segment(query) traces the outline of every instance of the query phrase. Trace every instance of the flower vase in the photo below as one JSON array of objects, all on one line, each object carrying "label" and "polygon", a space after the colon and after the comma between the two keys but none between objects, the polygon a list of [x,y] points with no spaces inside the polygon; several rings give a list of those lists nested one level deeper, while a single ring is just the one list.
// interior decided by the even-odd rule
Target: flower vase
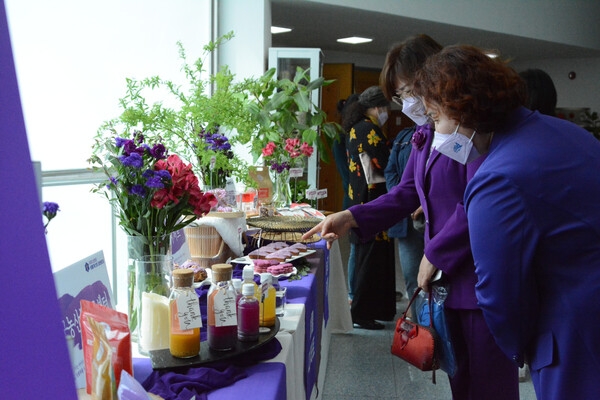
[{"label": "flower vase", "polygon": [[173,261],[170,242],[170,235],[153,237],[137,236],[128,236],[129,269],[128,274],[128,310],[130,329],[133,337],[137,339],[139,354],[148,355],[150,350],[168,348],[169,344],[168,299],[170,292]]},{"label": "flower vase", "polygon": [[287,207],[291,204],[292,200],[291,190],[289,181],[290,177],[289,169],[285,169],[281,172],[273,172],[272,176],[273,184],[273,204],[275,208],[280,208]]}]

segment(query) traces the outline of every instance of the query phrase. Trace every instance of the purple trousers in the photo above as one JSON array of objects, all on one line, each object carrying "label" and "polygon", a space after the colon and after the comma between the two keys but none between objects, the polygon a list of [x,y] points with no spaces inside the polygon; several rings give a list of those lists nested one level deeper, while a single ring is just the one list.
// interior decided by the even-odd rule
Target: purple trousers
[{"label": "purple trousers", "polygon": [[485,321],[481,310],[466,310],[445,308],[446,321],[450,332],[455,352],[458,367],[455,376],[449,379],[454,400],[519,400],[518,367],[500,350],[491,334]]}]

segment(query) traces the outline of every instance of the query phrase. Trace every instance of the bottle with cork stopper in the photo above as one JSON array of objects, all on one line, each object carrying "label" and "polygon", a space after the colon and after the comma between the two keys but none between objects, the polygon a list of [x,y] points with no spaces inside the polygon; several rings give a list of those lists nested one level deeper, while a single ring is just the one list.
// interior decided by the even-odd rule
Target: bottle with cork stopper
[{"label": "bottle with cork stopper", "polygon": [[173,287],[169,299],[169,347],[171,355],[180,358],[187,358],[197,356],[200,351],[200,328],[202,324],[198,297],[193,288],[194,272],[192,269],[175,269],[172,274],[173,282]]},{"label": "bottle with cork stopper", "polygon": [[235,347],[237,342],[237,320],[236,303],[237,295],[232,283],[232,266],[229,264],[215,264],[211,267],[212,271],[212,283],[208,293],[207,306],[207,339],[209,347],[214,350],[226,351]]}]

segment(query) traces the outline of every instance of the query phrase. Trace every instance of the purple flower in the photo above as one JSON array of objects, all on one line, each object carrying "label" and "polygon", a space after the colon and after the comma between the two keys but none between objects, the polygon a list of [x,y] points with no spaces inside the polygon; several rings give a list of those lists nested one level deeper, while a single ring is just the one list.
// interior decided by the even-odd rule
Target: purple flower
[{"label": "purple flower", "polygon": [[143,160],[141,155],[137,153],[134,152],[127,156],[125,155],[120,156],[119,159],[124,166],[127,166],[137,168],[141,168],[143,165]]},{"label": "purple flower", "polygon": [[277,173],[281,173],[285,170],[289,170],[291,166],[290,165],[288,162],[284,162],[280,164],[276,162],[273,162],[271,165],[271,169],[277,172]]},{"label": "purple flower", "polygon": [[169,171],[167,170],[159,170],[154,173],[162,179],[162,180],[171,181],[172,179],[172,177]]},{"label": "purple flower", "polygon": [[59,210],[59,206],[57,203],[51,202],[44,202],[43,205],[43,213],[48,217],[50,214],[53,218]]},{"label": "purple flower", "polygon": [[226,136],[216,133],[209,136],[207,134],[205,137],[205,141],[209,150],[226,152],[226,151],[230,150],[231,146]]},{"label": "purple flower", "polygon": [[119,138],[121,137],[116,137],[115,139],[115,143],[116,147],[120,147],[119,148],[125,145],[125,144],[128,140],[129,139]]},{"label": "purple flower", "polygon": [[112,176],[108,179],[110,180],[110,184],[108,184],[107,183],[106,188],[110,190],[111,188],[111,184],[117,187],[118,183],[118,179],[115,177]]},{"label": "purple flower", "polygon": [[141,131],[135,131],[133,134],[134,139],[138,144],[143,143],[145,138]]},{"label": "purple flower", "polygon": [[137,184],[131,187],[129,191],[130,193],[141,197],[145,197],[146,195],[146,190],[144,186],[145,185]]},{"label": "purple flower", "polygon": [[159,143],[153,146],[149,151],[152,156],[157,159],[162,159],[166,158],[166,149],[164,145]]},{"label": "purple flower", "polygon": [[417,128],[412,137],[411,141],[414,149],[422,149],[427,139],[427,133],[429,133],[431,129],[432,128],[428,125],[424,125],[417,127]]},{"label": "purple flower", "polygon": [[123,146],[123,153],[128,156],[136,151],[136,146],[133,140],[126,140],[122,142]]},{"label": "purple flower", "polygon": [[42,214],[46,217],[47,221],[44,225],[44,229],[46,229],[51,220],[54,218],[59,210],[59,206],[57,203],[51,202],[43,202],[43,207]]},{"label": "purple flower", "polygon": [[145,182],[146,187],[151,188],[161,189],[164,188],[164,184],[161,179],[158,175],[155,175],[147,179],[146,184]]}]

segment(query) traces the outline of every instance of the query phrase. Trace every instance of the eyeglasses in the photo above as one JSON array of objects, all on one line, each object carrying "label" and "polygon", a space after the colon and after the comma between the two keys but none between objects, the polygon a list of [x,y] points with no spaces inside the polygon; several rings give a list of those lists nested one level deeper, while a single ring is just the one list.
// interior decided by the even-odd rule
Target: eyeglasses
[{"label": "eyeglasses", "polygon": [[406,86],[396,89],[395,94],[395,96],[392,96],[392,101],[397,104],[401,106],[402,106],[402,101],[407,98],[412,96],[412,90],[405,85]]}]

